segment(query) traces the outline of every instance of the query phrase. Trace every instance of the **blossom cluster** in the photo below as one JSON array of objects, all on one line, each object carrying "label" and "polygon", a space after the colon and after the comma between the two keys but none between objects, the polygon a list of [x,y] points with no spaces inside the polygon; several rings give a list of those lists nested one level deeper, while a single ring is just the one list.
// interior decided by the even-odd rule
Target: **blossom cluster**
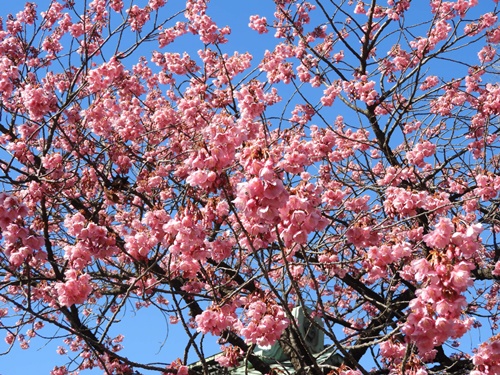
[{"label": "blossom cluster", "polygon": [[279,223],[280,219],[280,209],[287,203],[289,195],[284,186],[282,181],[272,167],[271,161],[267,161],[258,172],[258,177],[253,177],[247,182],[242,182],[238,184],[236,196],[234,203],[248,221],[249,226],[245,226],[248,233],[255,236],[269,232],[269,227]]},{"label": "blossom cluster", "polygon": [[471,371],[471,375],[491,375],[496,374],[500,372],[500,342],[498,336],[490,338],[489,342],[482,343],[478,350],[473,357],[473,362],[476,367],[475,370]]},{"label": "blossom cluster", "polygon": [[473,319],[464,314],[464,309],[468,305],[463,293],[474,283],[470,272],[476,267],[472,261],[480,249],[478,237],[482,230],[481,224],[473,225],[466,228],[461,227],[457,229],[450,219],[441,217],[432,232],[423,236],[423,240],[428,247],[432,249],[430,261],[423,258],[412,261],[407,271],[407,278],[412,273],[416,281],[423,284],[422,288],[416,291],[416,298],[411,301],[409,305],[411,311],[402,330],[412,342],[416,344],[421,354],[431,360],[436,354],[434,347],[441,345],[449,338],[459,338],[469,330],[473,323]]},{"label": "blossom cluster", "polygon": [[73,269],[69,269],[65,274],[66,281],[56,283],[55,288],[58,294],[58,300],[61,305],[69,307],[75,304],[81,304],[86,301],[92,290],[90,274],[83,274],[79,275],[79,272]]},{"label": "blossom cluster", "polygon": [[65,246],[65,257],[70,263],[74,270],[81,270],[91,263],[94,258],[100,259],[108,257],[116,253],[118,249],[113,237],[109,235],[107,228],[92,223],[88,223],[84,216],[80,212],[72,216],[67,216],[64,223],[69,234],[75,237],[77,241],[75,245],[69,245]]},{"label": "blossom cluster", "polygon": [[[282,307],[272,302],[267,302],[260,299],[256,296],[248,296],[234,301],[221,306],[212,306],[196,317],[197,330],[203,333],[210,333],[219,337],[225,330],[234,330],[244,337],[245,341],[250,344],[256,344],[260,346],[269,346],[275,343],[280,337],[284,330],[288,326],[289,322]],[[236,310],[238,307],[243,307],[243,312],[241,317],[237,317]]]}]

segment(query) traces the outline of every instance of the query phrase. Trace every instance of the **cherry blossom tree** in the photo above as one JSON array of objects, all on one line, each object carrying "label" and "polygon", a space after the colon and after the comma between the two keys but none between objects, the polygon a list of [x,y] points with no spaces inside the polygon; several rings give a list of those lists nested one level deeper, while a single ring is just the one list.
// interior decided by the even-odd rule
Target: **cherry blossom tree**
[{"label": "cherry blossom tree", "polygon": [[[500,373],[499,297],[500,285],[500,185],[499,118],[500,110],[498,1],[322,0],[261,0],[262,13],[246,15],[253,42],[232,39],[232,29],[243,25],[219,24],[213,14],[225,1],[191,0],[99,0],[87,1],[53,0],[44,10],[29,2],[19,13],[4,17],[0,29],[0,183],[0,332],[10,348],[50,339],[60,341],[60,359],[51,374],[62,375],[98,368],[104,374],[209,374],[203,338],[218,340],[221,354],[215,357],[222,367],[244,366],[264,374],[276,372],[259,350],[277,344],[300,374],[458,374],[491,375]],[[166,358],[164,363],[145,363],[121,353],[128,337],[118,333],[124,308],[156,310],[185,331],[183,343],[179,337],[165,345],[186,346],[184,358]],[[322,361],[306,342],[305,325],[324,336],[324,351],[341,358],[336,363]],[[45,337],[46,327],[56,327],[57,337]],[[294,318],[296,307],[302,307],[303,321]]]}]

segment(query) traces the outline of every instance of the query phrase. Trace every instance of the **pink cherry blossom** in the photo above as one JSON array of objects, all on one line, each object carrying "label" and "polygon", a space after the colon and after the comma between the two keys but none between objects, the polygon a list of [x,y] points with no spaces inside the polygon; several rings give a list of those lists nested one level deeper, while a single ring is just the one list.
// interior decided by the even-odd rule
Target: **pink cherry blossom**
[{"label": "pink cherry blossom", "polygon": [[258,31],[259,34],[263,34],[268,32],[267,24],[267,20],[266,17],[261,17],[257,15],[252,15],[251,17],[250,15],[250,20],[249,27],[257,31]]},{"label": "pink cherry blossom", "polygon": [[[137,5],[133,5],[127,12],[129,18],[128,22],[130,23],[132,31],[141,31],[145,23],[149,20],[150,16],[150,10],[147,8],[141,8]],[[117,4],[116,7],[120,7]]]},{"label": "pink cherry blossom", "polygon": [[449,243],[451,239],[451,236],[454,230],[454,226],[450,219],[446,218],[440,218],[438,223],[437,223],[435,228],[432,232],[428,234],[423,237],[424,242],[430,247],[441,248],[445,248]]},{"label": "pink cherry blossom", "polygon": [[78,275],[77,271],[73,270],[70,270],[65,273],[66,278],[66,282],[60,282],[55,285],[55,289],[57,292],[59,304],[69,307],[75,304],[81,304],[86,300],[92,291],[92,287],[90,284],[91,279],[89,274]]},{"label": "pink cherry blossom", "polygon": [[263,301],[257,300],[252,300],[245,307],[245,314],[243,319],[238,321],[235,326],[248,343],[255,343],[261,346],[266,346],[273,345],[280,337],[284,329],[288,326],[289,322],[280,306],[272,304],[270,305]]},{"label": "pink cherry blossom", "polygon": [[479,348],[479,349],[473,358],[473,362],[476,367],[476,370],[472,372],[476,374],[487,375],[494,374],[500,371],[500,363],[498,360],[500,353],[500,347],[498,337],[492,337],[491,341],[483,344]]},{"label": "pink cherry blossom", "polygon": [[[445,372],[498,373],[500,266],[498,247],[500,171],[498,121],[500,110],[497,46],[500,42],[497,1],[468,0],[416,2],[408,1],[261,1],[256,7],[238,2],[105,0],[12,4],[14,15],[0,15],[0,183],[0,316],[7,352],[13,346],[28,350],[49,339],[57,342],[52,374],[96,372],[128,374],[143,370],[157,373],[185,374],[195,371],[191,364],[201,359],[202,372],[237,366],[263,374],[281,370],[259,354],[282,345],[283,359],[306,372],[335,372],[342,375],[367,374],[372,370],[391,375]],[[123,320],[131,314],[140,329],[141,316],[160,313],[184,333],[166,337],[167,357],[145,363],[137,353],[126,351],[131,339]],[[181,359],[171,356],[171,344],[188,353]],[[214,361],[202,360],[220,349]]]},{"label": "pink cherry blossom", "polygon": [[236,321],[236,316],[234,312],[234,308],[230,306],[224,306],[222,307],[214,307],[211,309],[206,310],[201,314],[196,317],[197,328],[200,332],[207,333],[209,332],[215,335],[219,335],[225,330],[234,325]]}]

